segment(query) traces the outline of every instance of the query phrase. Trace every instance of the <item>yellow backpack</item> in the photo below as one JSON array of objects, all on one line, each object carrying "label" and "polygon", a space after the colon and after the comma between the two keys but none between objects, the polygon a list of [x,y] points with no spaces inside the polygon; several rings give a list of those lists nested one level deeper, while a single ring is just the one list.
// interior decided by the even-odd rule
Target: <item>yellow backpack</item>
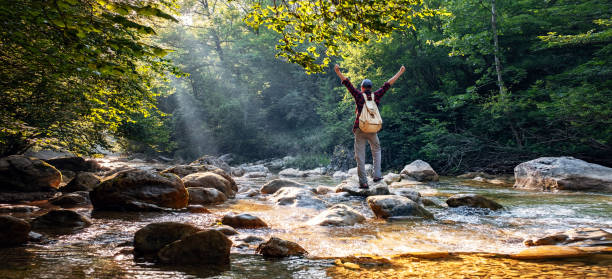
[{"label": "yellow backpack", "polygon": [[371,93],[371,100],[368,100],[366,94],[362,92],[365,102],[360,115],[359,120],[359,129],[366,133],[375,133],[379,131],[382,127],[382,119],[379,112],[378,108],[375,102],[373,93]]}]

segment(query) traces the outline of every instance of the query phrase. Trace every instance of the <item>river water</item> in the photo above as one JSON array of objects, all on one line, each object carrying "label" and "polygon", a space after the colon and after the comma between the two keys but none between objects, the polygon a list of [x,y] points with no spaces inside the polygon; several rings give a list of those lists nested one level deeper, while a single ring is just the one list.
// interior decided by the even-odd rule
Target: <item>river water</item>
[{"label": "river water", "polygon": [[[389,278],[393,277],[458,278],[528,277],[549,278],[612,278],[612,257],[608,254],[590,258],[558,261],[521,261],[497,257],[493,255],[513,253],[525,249],[522,240],[579,227],[596,227],[612,231],[612,195],[588,193],[552,193],[517,190],[510,187],[479,183],[453,178],[442,178],[440,182],[410,186],[425,197],[441,203],[449,196],[460,193],[477,193],[492,199],[505,206],[503,211],[474,210],[437,207],[427,207],[435,216],[434,220],[413,219],[390,222],[376,219],[362,198],[333,194],[318,196],[330,204],[341,203],[351,206],[366,216],[367,222],[350,227],[312,227],[304,223],[323,210],[318,209],[277,206],[262,196],[249,198],[243,194],[251,189],[258,189],[273,177],[254,179],[237,178],[239,192],[236,199],[221,205],[207,207],[213,214],[175,212],[169,213],[91,213],[91,206],[74,209],[92,219],[94,225],[70,235],[50,235],[40,244],[32,243],[16,248],[0,249],[0,278],[198,278],[207,277],[230,278]],[[266,260],[254,253],[255,244],[232,248],[231,265],[223,268],[162,266],[142,259],[134,259],[130,248],[134,233],[150,222],[174,221],[190,223],[203,228],[215,224],[219,218],[230,211],[251,213],[269,223],[270,229],[240,230],[238,238],[250,235],[266,238],[275,236],[298,243],[310,252],[308,257],[277,260]],[[359,268],[348,268],[339,263],[354,255],[376,255],[386,259],[386,264],[366,263]],[[411,252],[434,252],[438,251],[454,252],[455,256],[439,259],[428,259],[393,256]],[[312,187],[321,185],[334,186],[340,182],[327,177],[295,179]],[[46,211],[42,210],[33,215],[14,215],[29,219]]]}]

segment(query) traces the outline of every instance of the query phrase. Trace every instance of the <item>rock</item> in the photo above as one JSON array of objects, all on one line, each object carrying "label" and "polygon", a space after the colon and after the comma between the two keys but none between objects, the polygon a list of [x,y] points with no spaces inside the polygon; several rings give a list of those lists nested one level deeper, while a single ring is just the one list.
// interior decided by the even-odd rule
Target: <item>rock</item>
[{"label": "rock", "polygon": [[188,193],[181,179],[177,176],[173,174],[162,174],[152,171],[134,169],[130,169],[116,174],[103,182],[90,192],[90,199],[95,210],[112,210],[127,211],[154,210],[156,207],[177,209],[186,207],[188,203]]},{"label": "rock", "polygon": [[351,175],[346,172],[341,171],[337,171],[333,173],[332,177],[335,179],[345,179],[351,177]]},{"label": "rock", "polygon": [[346,205],[342,204],[336,204],[316,216],[307,223],[310,225],[319,225],[324,226],[328,225],[333,226],[351,226],[357,223],[360,223],[364,221],[365,217],[357,211],[350,207]]},{"label": "rock", "polygon": [[304,187],[306,186],[302,184],[288,179],[284,179],[280,178],[282,179],[275,179],[268,182],[261,187],[260,192],[264,194],[273,194],[280,189],[284,187]]},{"label": "rock", "polygon": [[58,197],[49,200],[50,203],[65,208],[80,206],[89,204],[89,200],[81,195],[77,194],[70,193],[68,194],[64,194]]},{"label": "rock", "polygon": [[439,176],[432,168],[428,163],[421,160],[416,160],[409,164],[404,167],[400,174],[403,176],[411,177],[418,181],[439,181]]},{"label": "rock", "polygon": [[403,179],[399,182],[394,182],[389,185],[390,188],[410,188],[415,186],[424,185],[427,183],[416,181],[417,180],[412,180],[411,181],[412,177],[408,177],[408,179]]},{"label": "rock", "polygon": [[49,164],[60,170],[67,170],[75,172],[93,172],[103,170],[105,169],[95,160],[86,160],[81,157],[72,156],[66,157],[55,158],[44,160]]},{"label": "rock", "polygon": [[311,169],[313,170],[308,170],[304,171],[304,175],[307,177],[314,177],[324,175],[326,172],[326,168],[324,167],[318,167],[320,168]]},{"label": "rock", "polygon": [[231,170],[231,175],[238,177],[239,177],[243,176],[246,172],[241,168],[236,168],[232,167]]},{"label": "rock", "polygon": [[190,163],[190,165],[211,165],[220,168],[226,172],[230,172],[231,171],[231,167],[224,161],[220,159],[213,156],[207,155],[205,155],[201,157]]},{"label": "rock", "polygon": [[101,183],[101,178],[94,174],[89,172],[78,172],[75,176],[66,186],[60,188],[59,190],[65,193],[80,191],[90,191]]},{"label": "rock", "polygon": [[566,245],[589,246],[596,246],[600,245],[605,246],[612,246],[612,233],[606,231],[598,228],[577,228],[563,232],[557,233],[533,240],[528,240],[523,243],[528,246],[553,245]]},{"label": "rock", "polygon": [[270,172],[268,168],[261,164],[256,164],[258,165],[245,165],[240,167],[245,173],[256,172],[268,173]]},{"label": "rock", "polygon": [[285,166],[286,165],[286,161],[283,159],[275,159],[268,162],[264,163],[264,166],[268,168],[269,170],[274,171],[278,171],[282,170]]},{"label": "rock", "polygon": [[195,187],[214,188],[218,190],[224,194],[229,198],[235,198],[235,191],[232,187],[230,182],[220,175],[210,172],[205,172],[203,173],[194,173],[186,176],[182,179],[184,183],[185,187]]},{"label": "rock", "polygon": [[307,175],[306,173],[297,169],[292,168],[288,168],[283,170],[278,173],[279,176],[290,177],[306,177]]},{"label": "rock", "polygon": [[188,187],[187,190],[189,194],[189,204],[198,204],[203,205],[224,203],[228,198],[221,192],[214,188],[192,187]]},{"label": "rock", "polygon": [[420,204],[422,203],[421,196],[421,194],[417,191],[410,189],[402,188],[400,189],[394,189],[393,194],[409,198],[410,199],[415,202],[415,203]]},{"label": "rock", "polygon": [[48,231],[62,234],[89,227],[92,223],[90,219],[74,211],[62,209],[60,210],[52,210],[47,213],[36,218],[31,223],[32,229],[36,231]]},{"label": "rock", "polygon": [[439,208],[444,208],[449,207],[445,204],[443,204],[436,199],[430,198],[421,198],[421,203],[422,201],[423,206],[431,206]]},{"label": "rock", "polygon": [[346,192],[353,196],[359,196],[366,197],[376,195],[386,195],[390,194],[389,189],[384,183],[379,183],[372,185],[367,189],[363,189],[359,188],[358,182],[351,179],[341,182],[336,188],[336,192]]},{"label": "rock", "polygon": [[247,213],[237,214],[233,213],[229,213],[222,217],[221,223],[230,226],[234,228],[267,228],[268,226],[263,220],[256,216]]},{"label": "rock", "polygon": [[322,200],[316,197],[313,192],[309,190],[304,188],[290,187],[284,187],[274,193],[270,198],[272,201],[278,205],[283,205],[296,207],[319,208],[326,208],[326,203]]},{"label": "rock", "polygon": [[18,155],[11,155],[11,156],[0,158],[0,191],[5,192],[42,192],[53,191],[59,187],[62,179],[61,174],[57,169],[41,160]]},{"label": "rock", "polygon": [[220,225],[222,226],[218,226],[211,228],[217,230],[228,236],[235,235],[239,234],[238,233],[233,227],[226,225]]},{"label": "rock", "polygon": [[0,247],[6,247],[15,246],[23,244],[27,242],[29,233],[31,229],[31,227],[29,223],[21,219],[10,216],[0,216]]},{"label": "rock", "polygon": [[237,185],[233,178],[227,172],[220,168],[210,165],[179,165],[172,167],[161,172],[163,173],[172,173],[177,174],[180,178],[184,178],[186,176],[194,173],[198,173],[211,172],[219,175],[226,179],[230,184],[234,192],[238,191]]},{"label": "rock", "polygon": [[377,196],[369,196],[366,200],[371,209],[378,218],[386,219],[391,217],[404,216],[411,216],[429,218],[433,218],[433,215],[421,206],[410,199],[402,196],[392,195],[381,195]]},{"label": "rock", "polygon": [[180,239],[200,231],[201,230],[191,224],[187,224],[175,222],[161,222],[159,223],[152,223],[145,226],[137,231],[134,236],[134,251],[138,253],[145,254],[157,253],[160,250],[165,246]]},{"label": "rock", "polygon": [[336,188],[334,187],[332,187],[320,185],[321,186],[317,186],[316,190],[315,188],[315,193],[320,195],[324,195],[330,193],[334,193],[336,192]]},{"label": "rock", "polygon": [[[365,164],[365,169],[367,177],[368,176],[372,176],[373,172],[373,165],[371,164]],[[357,176],[358,174],[357,167],[355,167],[348,170],[348,174],[351,176]]]},{"label": "rock", "polygon": [[263,172],[249,172],[245,174],[244,177],[249,178],[256,178],[267,177],[267,173]]},{"label": "rock", "polygon": [[208,214],[212,213],[212,212],[208,210],[208,209],[201,205],[188,205],[186,209],[188,212],[193,213],[204,213]]},{"label": "rock", "polygon": [[401,180],[401,176],[400,174],[390,173],[386,174],[388,175],[383,176],[383,181],[388,185],[389,185],[394,182],[398,182]]},{"label": "rock", "polygon": [[31,213],[40,210],[40,208],[36,206],[22,205],[0,205],[0,213]]},{"label": "rock", "polygon": [[551,191],[559,190],[612,192],[612,168],[590,163],[571,157],[543,157],[537,159],[522,163],[515,167],[514,171],[515,177],[514,188],[524,188]]},{"label": "rock", "polygon": [[230,251],[232,242],[226,235],[219,231],[211,229],[207,229],[190,235],[167,245],[158,252],[158,258],[162,263],[183,264],[197,265],[206,264],[220,264],[225,265],[230,263]]},{"label": "rock", "polygon": [[254,197],[260,195],[260,191],[256,189],[252,189],[248,190],[248,191],[244,193],[244,196],[249,197]]},{"label": "rock", "polygon": [[266,257],[278,258],[292,256],[301,256],[309,253],[298,244],[293,242],[280,239],[275,237],[271,237],[267,242],[261,244],[257,247],[256,252]]},{"label": "rock", "polygon": [[465,206],[477,208],[487,208],[493,210],[503,209],[503,206],[494,201],[479,195],[475,194],[456,194],[447,199],[446,202],[449,207],[454,207]]},{"label": "rock", "polygon": [[75,178],[76,174],[77,173],[72,171],[66,170],[60,170],[60,172],[62,175],[62,182],[59,184],[63,184],[63,185],[67,184]]},{"label": "rock", "polygon": [[514,254],[509,255],[512,258],[522,260],[537,260],[548,259],[569,258],[573,258],[587,256],[591,254],[576,247],[557,246],[551,245],[546,246],[540,246],[529,248]]}]

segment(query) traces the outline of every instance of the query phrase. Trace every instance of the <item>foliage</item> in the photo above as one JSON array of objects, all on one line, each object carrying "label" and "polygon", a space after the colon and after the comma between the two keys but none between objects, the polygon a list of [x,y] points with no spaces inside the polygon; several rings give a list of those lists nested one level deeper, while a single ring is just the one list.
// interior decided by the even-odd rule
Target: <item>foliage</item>
[{"label": "foliage", "polygon": [[177,20],[165,11],[175,6],[170,0],[157,3],[145,1],[64,0],[50,1],[21,0],[17,1],[3,1],[0,7],[1,25],[0,62],[0,80],[2,91],[0,95],[0,154],[5,155],[23,152],[34,144],[68,149],[77,153],[89,153],[96,145],[105,146],[109,135],[117,132],[120,125],[130,120],[131,115],[146,116],[154,107],[156,93],[152,91],[158,81],[157,76],[174,69],[162,58],[168,51],[150,42],[148,38],[156,33],[152,24]]},{"label": "foliage", "polygon": [[[338,55],[339,49],[346,44],[361,43],[367,42],[371,39],[381,40],[395,30],[414,28],[413,20],[420,17],[432,16],[437,12],[424,6],[421,0],[376,0],[366,1],[354,0],[318,1],[312,0],[278,1],[274,0],[272,3],[263,5],[256,3],[252,6],[252,10],[245,19],[248,24],[257,30],[262,24],[281,35],[276,44],[277,56],[286,58],[290,62],[301,65],[309,72],[322,72],[329,63],[331,57]],[[317,49],[317,45],[323,45],[326,57],[319,59],[321,49]]]}]

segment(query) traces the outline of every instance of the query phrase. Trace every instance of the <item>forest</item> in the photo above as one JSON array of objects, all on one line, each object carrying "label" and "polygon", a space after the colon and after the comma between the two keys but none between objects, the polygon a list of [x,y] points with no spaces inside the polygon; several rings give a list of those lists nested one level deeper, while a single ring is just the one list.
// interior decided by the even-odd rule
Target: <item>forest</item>
[{"label": "forest", "polygon": [[102,150],[163,156],[188,161],[205,154],[218,155],[229,153],[242,162],[293,155],[295,166],[304,169],[328,165],[341,149],[352,152],[355,103],[332,69],[337,63],[354,85],[368,77],[377,89],[404,64],[406,72],[383,97],[380,108],[383,121],[381,140],[383,169],[398,170],[415,159],[423,159],[444,175],[468,171],[509,172],[520,162],[543,156],[570,156],[612,167],[612,2],[604,0],[478,0],[368,1],[348,0],[326,1],[184,0],[142,1],[113,0],[18,0],[1,4],[0,73],[0,157],[24,152],[32,148],[63,150],[82,155],[94,155]]}]

